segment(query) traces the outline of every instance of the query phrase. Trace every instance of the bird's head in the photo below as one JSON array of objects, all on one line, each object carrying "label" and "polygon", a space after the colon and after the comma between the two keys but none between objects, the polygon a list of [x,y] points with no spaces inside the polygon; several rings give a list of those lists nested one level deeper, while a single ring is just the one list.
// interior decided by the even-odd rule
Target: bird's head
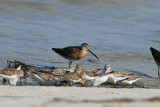
[{"label": "bird's head", "polygon": [[104,69],[105,69],[105,73],[111,72],[111,66],[109,64],[105,64]]},{"label": "bird's head", "polygon": [[81,46],[81,48],[87,51],[88,51],[98,59],[99,59],[90,49],[88,44],[87,43],[83,43]]},{"label": "bird's head", "polygon": [[82,70],[82,65],[80,64],[78,64],[75,69],[75,72],[81,72]]}]

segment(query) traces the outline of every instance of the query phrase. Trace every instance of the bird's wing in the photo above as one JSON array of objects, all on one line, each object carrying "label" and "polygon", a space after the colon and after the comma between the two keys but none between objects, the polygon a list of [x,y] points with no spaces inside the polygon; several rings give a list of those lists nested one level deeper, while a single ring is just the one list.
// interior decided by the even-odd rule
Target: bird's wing
[{"label": "bird's wing", "polygon": [[78,53],[81,49],[81,47],[77,46],[73,46],[73,47],[59,48],[52,48],[52,50],[53,50],[61,56],[67,59],[70,58],[75,57],[73,56],[77,54],[77,51]]}]

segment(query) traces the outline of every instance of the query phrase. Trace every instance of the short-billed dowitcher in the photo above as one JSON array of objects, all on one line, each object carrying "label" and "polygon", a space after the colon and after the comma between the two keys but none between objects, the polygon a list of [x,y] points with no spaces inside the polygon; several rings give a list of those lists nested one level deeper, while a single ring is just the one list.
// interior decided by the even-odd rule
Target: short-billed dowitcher
[{"label": "short-billed dowitcher", "polygon": [[89,49],[89,45],[86,43],[84,43],[80,46],[73,46],[62,48],[52,48],[52,50],[56,52],[58,54],[64,58],[69,60],[69,69],[71,67],[72,61],[80,60],[81,59],[86,56],[87,52],[88,51],[98,59],[100,59]]},{"label": "short-billed dowitcher", "polygon": [[158,67],[158,75],[160,79],[159,67],[160,69],[160,51],[157,50],[152,47],[150,49],[152,53],[152,55]]}]

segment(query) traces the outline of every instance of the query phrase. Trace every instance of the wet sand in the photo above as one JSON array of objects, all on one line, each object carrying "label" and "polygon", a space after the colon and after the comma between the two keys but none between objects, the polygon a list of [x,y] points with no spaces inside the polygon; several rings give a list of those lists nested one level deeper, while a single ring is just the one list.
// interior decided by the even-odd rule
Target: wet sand
[{"label": "wet sand", "polygon": [[110,106],[115,107],[128,107],[126,106],[135,107],[133,106],[139,107],[143,106],[147,107],[151,106],[158,107],[160,106],[160,90],[158,89],[154,89],[134,88],[127,89],[125,88],[109,88],[89,87],[65,87],[45,86],[11,86],[7,85],[3,86],[1,84],[0,89],[0,105],[3,107],[3,106],[8,107],[12,106],[21,107],[50,107],[56,106],[61,107],[66,106],[70,107],[74,106],[81,107],[79,106],[98,107],[106,107]]}]

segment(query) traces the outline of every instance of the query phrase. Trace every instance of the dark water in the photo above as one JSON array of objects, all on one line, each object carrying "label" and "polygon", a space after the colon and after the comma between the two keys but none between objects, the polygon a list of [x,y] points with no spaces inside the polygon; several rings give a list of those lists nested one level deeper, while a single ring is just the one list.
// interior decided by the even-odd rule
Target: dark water
[{"label": "dark water", "polygon": [[81,62],[86,69],[92,69],[96,68],[103,67],[105,63],[110,63],[113,69],[118,69],[136,73],[139,75],[145,75],[150,76],[157,77],[157,67],[154,62],[149,49],[152,46],[160,50],[160,4],[159,0],[0,0],[0,69],[6,67],[6,59],[13,60],[19,60],[29,64],[40,66],[45,66],[68,67],[68,61],[62,58],[51,50],[52,47],[62,47],[74,45],[80,45],[85,42],[86,42],[90,45],[91,49],[100,59],[99,61],[93,56],[89,53],[85,58],[79,61],[73,62],[72,66],[75,67],[76,63],[77,64]]}]

